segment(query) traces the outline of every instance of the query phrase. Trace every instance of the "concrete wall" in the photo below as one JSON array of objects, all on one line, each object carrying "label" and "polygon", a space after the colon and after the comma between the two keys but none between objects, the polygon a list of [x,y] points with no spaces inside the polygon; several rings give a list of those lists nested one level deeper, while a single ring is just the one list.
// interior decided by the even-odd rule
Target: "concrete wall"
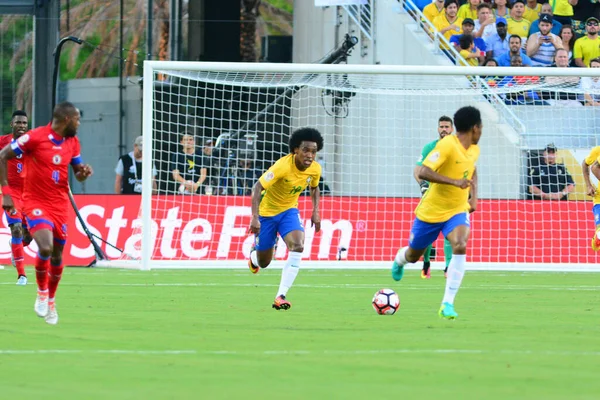
[{"label": "concrete wall", "polygon": [[[78,106],[83,113],[78,135],[81,142],[82,155],[85,162],[91,164],[94,169],[94,176],[82,184],[72,178],[71,183],[73,193],[113,193],[115,176],[114,169],[122,151],[126,153],[132,151],[134,138],[141,134],[141,101],[142,95],[140,85],[125,81],[125,88],[123,92],[124,104],[124,150],[119,149],[119,103],[118,78],[74,79],[63,83],[61,90],[62,97]],[[130,77],[131,82],[137,82],[137,77]]]}]

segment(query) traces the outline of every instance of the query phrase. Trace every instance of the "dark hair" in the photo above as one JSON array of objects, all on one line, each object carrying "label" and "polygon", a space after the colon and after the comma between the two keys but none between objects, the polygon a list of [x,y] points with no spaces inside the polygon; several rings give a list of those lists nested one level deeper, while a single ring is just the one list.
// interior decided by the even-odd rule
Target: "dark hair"
[{"label": "dark hair", "polygon": [[488,3],[483,3],[482,1],[477,7],[477,11],[479,11],[484,8],[486,8],[490,10],[491,11],[492,9],[492,5]]},{"label": "dark hair", "polygon": [[481,125],[481,116],[480,112],[477,108],[470,106],[459,108],[454,115],[454,124],[456,128],[457,133],[467,133],[472,130],[474,126]]},{"label": "dark hair", "polygon": [[314,142],[317,144],[317,151],[320,151],[323,147],[323,138],[320,132],[313,128],[307,127],[303,127],[305,128],[300,128],[294,131],[290,137],[289,142],[289,152],[293,153],[295,149],[299,147],[303,141]]},{"label": "dark hair", "polygon": [[518,38],[520,43],[522,43],[522,38],[518,35],[513,34],[513,36],[512,34],[509,38],[509,43],[510,41],[510,39],[517,38]]},{"label": "dark hair", "polygon": [[468,50],[470,46],[474,41],[473,36],[472,36],[468,34],[464,34],[459,37],[459,42],[460,48],[464,50]]},{"label": "dark hair", "polygon": [[452,125],[452,121],[453,122],[451,118],[445,115],[444,115],[439,118],[438,123],[443,122],[450,122]]},{"label": "dark hair", "polygon": [[19,116],[29,117],[25,111],[21,110],[15,110],[12,114],[11,120],[12,119],[14,119],[14,117]]},{"label": "dark hair", "polygon": [[495,66],[499,66],[499,65],[496,59],[494,58],[490,58],[485,61],[484,66],[487,66],[490,61],[494,62],[497,65]]},{"label": "dark hair", "polygon": [[574,45],[577,38],[577,35],[571,25],[566,24],[561,27],[558,37],[559,36],[562,40],[562,34],[566,27],[567,28],[571,30],[572,36],[568,43],[570,52],[571,51],[573,51]]},{"label": "dark hair", "polygon": [[600,64],[600,57],[597,57],[591,60],[590,61],[590,66],[592,62]]},{"label": "dark hair", "polygon": [[514,0],[512,3],[513,7],[516,3],[521,3],[525,6],[526,5],[526,1],[524,0]]},{"label": "dark hair", "polygon": [[75,115],[78,110],[73,103],[66,101],[58,104],[54,107],[53,114],[53,118],[59,121],[63,121],[67,117],[71,117]]},{"label": "dark hair", "polygon": [[451,4],[456,4],[457,7],[459,7],[459,3],[458,0],[445,0],[444,7],[445,8],[449,8],[447,7]]}]

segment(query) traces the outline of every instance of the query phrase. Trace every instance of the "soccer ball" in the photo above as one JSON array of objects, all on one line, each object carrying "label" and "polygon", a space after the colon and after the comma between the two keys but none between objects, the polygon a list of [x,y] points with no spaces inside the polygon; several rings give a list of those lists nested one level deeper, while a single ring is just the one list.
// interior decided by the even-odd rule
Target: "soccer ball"
[{"label": "soccer ball", "polygon": [[396,292],[390,289],[380,289],[374,296],[372,302],[373,307],[379,315],[393,315],[398,309],[400,305],[399,297]]}]

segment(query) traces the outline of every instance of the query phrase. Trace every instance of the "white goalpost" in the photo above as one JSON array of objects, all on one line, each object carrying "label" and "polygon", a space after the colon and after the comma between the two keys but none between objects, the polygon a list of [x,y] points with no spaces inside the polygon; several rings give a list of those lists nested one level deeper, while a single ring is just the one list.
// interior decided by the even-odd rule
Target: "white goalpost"
[{"label": "white goalpost", "polygon": [[[287,140],[294,129],[306,126],[317,128],[324,136],[325,146],[317,157],[323,168],[321,211],[322,232],[316,234],[310,223],[311,205],[309,196],[300,196],[299,207],[306,233],[302,265],[311,268],[389,268],[396,250],[406,244],[420,192],[412,171],[424,145],[437,138],[437,121],[443,114],[451,117],[460,106],[471,105],[480,109],[484,125],[478,166],[480,206],[472,216],[472,230],[468,253],[469,269],[537,271],[599,271],[597,254],[589,247],[594,228],[591,197],[585,194],[580,162],[598,142],[599,134],[600,74],[596,69],[289,64],[174,62],[145,61],[143,83],[143,166],[156,165],[158,193],[152,193],[152,168],[143,168],[143,191],[139,216],[124,246],[124,257],[97,265],[141,269],[168,268],[245,268],[253,238],[246,232],[250,221],[249,188],[270,165],[288,152]],[[545,163],[543,151],[549,143],[557,146],[556,160],[572,178],[575,186],[567,201],[531,199],[529,187],[547,178],[539,175],[539,165]],[[443,269],[442,238],[436,242],[437,255],[431,267]],[[280,238],[275,253],[277,260],[285,260],[288,251]],[[202,181],[203,169],[208,177]]]}]

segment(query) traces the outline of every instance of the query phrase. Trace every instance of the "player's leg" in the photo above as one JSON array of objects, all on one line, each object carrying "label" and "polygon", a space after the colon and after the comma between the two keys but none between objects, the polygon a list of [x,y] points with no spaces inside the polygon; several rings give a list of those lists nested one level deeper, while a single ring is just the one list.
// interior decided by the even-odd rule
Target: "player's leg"
[{"label": "player's leg", "polygon": [[29,221],[30,230],[35,241],[38,247],[38,252],[35,259],[35,264],[36,280],[38,288],[34,310],[39,317],[45,317],[48,313],[48,271],[51,257],[53,250],[53,237],[52,233],[53,225],[46,221],[40,219],[35,221]]},{"label": "player's leg", "polygon": [[462,213],[454,216],[444,224],[442,231],[444,235],[449,241],[452,247],[452,258],[449,265],[444,295],[439,313],[442,318],[453,319],[458,316],[454,309],[454,303],[455,297],[461,285],[465,273],[467,244],[470,234],[470,225],[469,218],[467,213]]},{"label": "player's leg", "polygon": [[248,265],[252,273],[257,274],[260,268],[266,268],[271,262],[273,258],[273,253],[277,237],[277,227],[279,220],[279,215],[272,217],[259,217],[261,225],[260,231],[255,238],[254,244],[251,250]]},{"label": "player's leg", "polygon": [[432,224],[421,221],[417,218],[414,219],[409,238],[409,245],[398,250],[393,262],[392,269],[392,276],[394,280],[398,281],[403,278],[405,264],[417,262],[424,253],[427,248],[433,243],[438,236],[443,224],[441,223],[436,223]]},{"label": "player's leg", "polygon": [[444,276],[447,277],[447,274],[448,268],[452,258],[452,252],[453,252],[451,243],[450,242],[446,237],[444,240],[444,247],[445,263]]},{"label": "player's leg", "polygon": [[282,213],[278,229],[280,235],[283,239],[288,249],[288,257],[282,271],[280,283],[273,306],[277,310],[281,309],[286,310],[291,307],[291,303],[286,299],[287,293],[292,286],[298,274],[302,256],[304,249],[304,228],[297,208],[293,208]]},{"label": "player's leg", "polygon": [[425,250],[423,257],[423,265],[421,273],[421,278],[424,279],[429,279],[431,275],[430,274],[430,258],[432,247],[432,245],[429,245]]},{"label": "player's leg", "polygon": [[10,244],[13,264],[17,271],[18,276],[17,285],[27,285],[27,279],[24,264],[23,234],[23,230],[20,215],[10,215],[5,212],[11,233]]},{"label": "player's leg", "polygon": [[58,321],[58,314],[56,308],[55,298],[58,285],[61,279],[64,267],[63,268],[62,256],[66,240],[64,239],[55,238],[52,255],[50,260],[50,264],[48,276],[48,313],[45,318],[45,320],[48,324],[55,325]]},{"label": "player's leg", "polygon": [[594,251],[596,251],[600,250],[600,204],[595,204],[592,209],[594,217],[595,227],[595,232],[592,238],[591,242],[591,246]]}]

